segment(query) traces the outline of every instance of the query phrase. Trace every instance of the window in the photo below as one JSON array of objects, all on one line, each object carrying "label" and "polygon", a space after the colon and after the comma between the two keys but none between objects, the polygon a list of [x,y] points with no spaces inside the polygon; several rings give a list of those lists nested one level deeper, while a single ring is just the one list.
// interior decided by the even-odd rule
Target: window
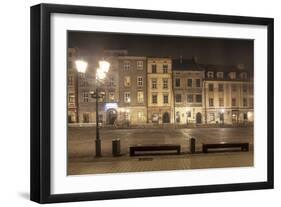
[{"label": "window", "polygon": [[89,93],[87,92],[83,92],[83,102],[89,102]]},{"label": "window", "polygon": [[208,84],[209,92],[213,92],[214,90],[214,85],[212,84]]},{"label": "window", "polygon": [[114,101],[115,100],[115,96],[114,92],[110,92],[109,95],[109,99],[110,101]]},{"label": "window", "polygon": [[124,71],[129,71],[130,69],[130,62],[129,61],[125,61],[124,64]]},{"label": "window", "polygon": [[73,86],[74,84],[74,77],[71,75],[69,75],[68,78],[68,84],[69,86]]},{"label": "window", "polygon": [[129,83],[131,83],[130,78],[130,76],[125,76],[124,79],[124,86],[126,87],[130,87],[131,84]]},{"label": "window", "polygon": [[246,93],[247,93],[248,87],[247,89],[247,85],[243,85],[243,92]]},{"label": "window", "polygon": [[70,103],[74,103],[75,101],[75,97],[73,93],[70,93],[68,97],[68,102]]},{"label": "window", "polygon": [[187,85],[188,87],[192,87],[192,79],[188,79],[187,81]]},{"label": "window", "polygon": [[198,94],[196,96],[196,101],[197,103],[201,103],[202,101],[202,95]]},{"label": "window", "polygon": [[237,90],[237,88],[235,84],[232,84],[231,87],[232,92],[236,92]]},{"label": "window", "polygon": [[144,95],[143,91],[138,91],[137,94],[137,102],[139,103],[143,103],[144,101]]},{"label": "window", "polygon": [[177,78],[175,80],[175,87],[180,87],[180,80],[181,79]]},{"label": "window", "polygon": [[163,89],[168,89],[168,79],[163,79]]},{"label": "window", "polygon": [[232,98],[232,106],[236,106],[236,98]]},{"label": "window", "polygon": [[157,79],[152,79],[152,89],[157,89]]},{"label": "window", "polygon": [[186,114],[187,112],[187,117],[191,117],[191,111],[187,111]]},{"label": "window", "polygon": [[236,72],[230,72],[229,74],[229,78],[232,79],[236,79]]},{"label": "window", "polygon": [[153,104],[157,104],[157,95],[152,95],[152,102]]},{"label": "window", "polygon": [[181,94],[176,94],[176,102],[179,103],[181,102]]},{"label": "window", "polygon": [[138,76],[137,79],[137,86],[139,87],[143,87],[143,77],[142,76]]},{"label": "window", "polygon": [[247,98],[243,98],[243,106],[246,107],[247,105]]},{"label": "window", "polygon": [[207,73],[207,77],[209,78],[213,78],[214,77],[214,73],[210,71]]},{"label": "window", "polygon": [[219,106],[222,107],[224,106],[224,98],[219,98]]},{"label": "window", "polygon": [[192,103],[193,101],[193,96],[194,95],[191,94],[187,95],[187,101],[188,103]]},{"label": "window", "polygon": [[214,106],[214,103],[213,98],[209,98],[209,106],[212,106],[210,107]]},{"label": "window", "polygon": [[138,112],[137,113],[137,117],[139,121],[145,121],[145,119],[144,112],[142,111]]},{"label": "window", "polygon": [[137,70],[143,70],[143,61],[137,61]]},{"label": "window", "polygon": [[217,72],[217,78],[222,79],[223,77],[223,72]]},{"label": "window", "polygon": [[163,66],[163,73],[168,73],[168,66],[169,65],[165,64]]},{"label": "window", "polygon": [[201,80],[200,79],[196,79],[196,87],[201,87]]},{"label": "window", "polygon": [[130,92],[124,92],[124,102],[126,103],[130,103],[131,101],[130,96]]},{"label": "window", "polygon": [[163,102],[164,104],[168,104],[169,103],[168,99],[168,95],[163,95]]},{"label": "window", "polygon": [[222,84],[218,84],[218,90],[219,92],[223,92],[224,90],[224,85]]},{"label": "window", "polygon": [[156,64],[152,64],[152,73],[157,73],[157,68]]}]

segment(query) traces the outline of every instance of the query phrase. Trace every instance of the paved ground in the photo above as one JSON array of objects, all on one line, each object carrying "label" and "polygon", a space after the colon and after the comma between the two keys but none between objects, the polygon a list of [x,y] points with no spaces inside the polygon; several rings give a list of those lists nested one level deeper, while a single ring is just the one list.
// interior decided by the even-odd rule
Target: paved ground
[{"label": "paved ground", "polygon": [[[75,127],[70,127],[68,133],[68,174],[85,174],[102,173],[125,172],[151,171],[158,170],[194,169],[199,168],[226,167],[249,166],[253,166],[253,158],[252,147],[250,152],[234,152],[212,153],[205,154],[199,153],[193,155],[189,154],[189,137],[196,137],[196,150],[200,153],[203,141],[208,143],[225,141],[234,142],[249,142],[252,146],[253,142],[253,128],[214,128],[180,129],[101,129],[102,149],[102,158],[95,158],[95,148],[94,144],[95,136],[95,129],[92,127],[83,127],[79,128]],[[129,150],[129,146],[137,144],[159,144],[157,143],[168,144],[181,144],[182,155],[173,155],[130,157],[128,154]],[[118,157],[112,157],[111,153],[112,147],[112,138],[119,138],[121,141],[121,150],[122,156]]]}]

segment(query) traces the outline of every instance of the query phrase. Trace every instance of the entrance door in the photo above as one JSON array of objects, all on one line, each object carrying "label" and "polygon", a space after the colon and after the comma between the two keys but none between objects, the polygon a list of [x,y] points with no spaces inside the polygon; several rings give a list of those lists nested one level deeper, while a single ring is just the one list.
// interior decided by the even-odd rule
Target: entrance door
[{"label": "entrance door", "polygon": [[170,119],[168,111],[167,113],[166,111],[163,115],[163,123],[170,123]]},{"label": "entrance door", "polygon": [[89,114],[88,113],[84,113],[83,116],[83,123],[89,123]]},{"label": "entrance door", "polygon": [[196,122],[197,124],[201,124],[202,122],[202,116],[200,112],[199,111],[196,115]]},{"label": "entrance door", "polygon": [[114,123],[117,118],[117,114],[116,110],[112,109],[110,109],[107,111],[108,117],[108,124],[113,125]]}]

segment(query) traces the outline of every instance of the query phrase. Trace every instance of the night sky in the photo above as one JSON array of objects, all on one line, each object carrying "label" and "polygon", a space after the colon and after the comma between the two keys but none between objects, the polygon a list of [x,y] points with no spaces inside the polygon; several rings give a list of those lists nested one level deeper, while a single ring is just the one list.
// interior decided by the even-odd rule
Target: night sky
[{"label": "night sky", "polygon": [[78,49],[80,56],[87,55],[100,56],[104,50],[117,49],[124,49],[128,50],[128,55],[135,56],[160,57],[168,57],[177,58],[181,57],[188,59],[196,57],[199,63],[206,64],[233,65],[244,64],[246,70],[253,71],[253,40],[230,39],[214,38],[203,38],[193,37],[149,35],[112,33],[96,32],[86,32],[68,31],[68,47],[73,47]]}]

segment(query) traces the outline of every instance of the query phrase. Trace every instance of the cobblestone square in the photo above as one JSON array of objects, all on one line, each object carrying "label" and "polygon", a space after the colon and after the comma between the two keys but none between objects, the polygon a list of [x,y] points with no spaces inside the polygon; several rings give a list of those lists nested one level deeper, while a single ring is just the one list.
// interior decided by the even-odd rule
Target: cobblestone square
[{"label": "cobblestone square", "polygon": [[[181,129],[167,128],[145,129],[113,129],[101,128],[102,152],[102,157],[98,158],[95,157],[95,127],[69,127],[68,132],[68,175],[111,173],[134,172],[169,170],[198,169],[203,168],[238,167],[253,166],[253,127],[241,128],[205,128]],[[153,144],[177,144],[181,145],[181,155],[150,155],[130,157],[129,152],[129,147],[138,144],[146,145]],[[227,151],[216,153],[202,153],[202,143],[217,143],[220,142],[246,142],[250,144],[250,152]],[[121,156],[117,157],[112,157],[112,139],[119,138],[121,145]],[[189,138],[196,137],[196,154],[189,154]]]}]

